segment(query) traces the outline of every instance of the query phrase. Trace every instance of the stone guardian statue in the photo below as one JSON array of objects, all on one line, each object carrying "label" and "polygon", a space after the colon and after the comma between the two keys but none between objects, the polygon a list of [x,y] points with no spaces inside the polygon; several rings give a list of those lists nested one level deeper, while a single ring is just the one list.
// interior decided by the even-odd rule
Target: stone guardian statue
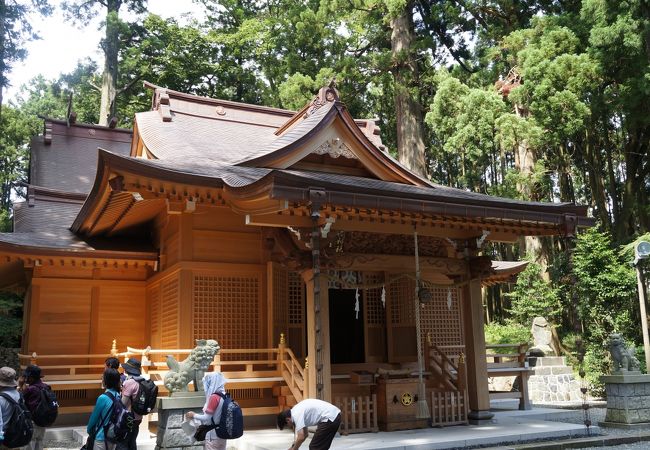
[{"label": "stone guardian statue", "polygon": [[638,360],[634,355],[634,347],[627,347],[623,338],[620,333],[612,333],[609,337],[607,347],[611,355],[613,365],[612,366],[612,374],[620,375],[629,372],[640,373],[640,364]]},{"label": "stone guardian statue", "polygon": [[205,373],[214,359],[215,355],[219,353],[220,347],[216,340],[208,339],[197,339],[195,347],[187,358],[179,363],[172,355],[167,355],[167,364],[170,370],[164,377],[164,384],[171,394],[178,391],[187,392],[189,383],[194,382],[195,391],[203,391],[202,378]]}]

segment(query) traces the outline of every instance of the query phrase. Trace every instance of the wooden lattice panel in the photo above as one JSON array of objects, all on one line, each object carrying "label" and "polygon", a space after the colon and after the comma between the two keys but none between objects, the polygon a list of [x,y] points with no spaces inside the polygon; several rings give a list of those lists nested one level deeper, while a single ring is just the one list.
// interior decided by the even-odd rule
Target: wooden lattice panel
[{"label": "wooden lattice panel", "polygon": [[164,348],[178,348],[179,342],[179,280],[176,278],[165,279],[161,284],[161,314],[162,318],[161,327],[161,346]]},{"label": "wooden lattice panel", "polygon": [[[366,340],[365,344],[366,356],[366,362],[381,362],[385,361],[386,349],[386,318],[385,307],[381,300],[382,294],[382,287],[363,290],[364,304],[363,310],[365,315],[366,331]],[[384,274],[379,272],[364,272],[363,278],[366,285],[379,285],[385,281]]]},{"label": "wooden lattice panel", "polygon": [[[365,303],[366,323],[369,325],[385,325],[385,307],[381,301],[382,287],[362,290],[365,298]],[[370,285],[376,285],[384,281],[384,276],[382,273],[370,272],[365,272],[363,275],[365,284]]]},{"label": "wooden lattice panel", "polygon": [[415,283],[411,278],[404,277],[391,282],[389,290],[389,294],[391,298],[390,305],[391,323],[394,325],[415,325],[414,301]]},{"label": "wooden lattice panel", "polygon": [[277,264],[273,264],[272,272],[273,312],[273,331],[272,342],[274,347],[279,343],[280,333],[288,334],[289,286],[288,279],[289,275],[287,270]]},{"label": "wooden lattice panel", "polygon": [[150,327],[151,333],[150,340],[152,345],[160,347],[161,338],[161,312],[160,289],[160,285],[156,284],[149,289],[148,294],[150,302]]},{"label": "wooden lattice panel", "polygon": [[432,301],[425,304],[421,311],[422,329],[422,336],[424,340],[429,333],[431,335],[433,344],[439,347],[443,346],[442,350],[448,353],[452,356],[457,356],[458,349],[449,348],[449,346],[459,347],[464,344],[462,321],[460,304],[459,300],[460,296],[460,288],[434,288],[430,289],[432,296]]},{"label": "wooden lattice panel", "polygon": [[301,326],[304,324],[305,314],[305,291],[306,289],[304,281],[298,272],[288,272],[288,323],[291,325],[297,325]]},{"label": "wooden lattice panel", "polygon": [[194,339],[210,337],[218,340],[222,348],[239,349],[259,348],[259,331],[260,327],[259,304],[260,285],[259,278],[255,276],[225,276],[195,275],[193,282],[193,295]]}]

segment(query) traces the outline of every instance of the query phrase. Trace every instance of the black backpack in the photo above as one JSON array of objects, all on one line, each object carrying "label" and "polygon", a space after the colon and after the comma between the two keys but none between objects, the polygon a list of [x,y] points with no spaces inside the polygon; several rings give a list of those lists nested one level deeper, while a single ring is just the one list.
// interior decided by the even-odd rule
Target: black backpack
[{"label": "black backpack", "polygon": [[236,401],[232,400],[229,394],[216,393],[222,398],[218,408],[221,408],[221,413],[218,425],[216,427],[216,433],[219,438],[226,439],[235,439],[241,437],[243,434],[243,414],[241,408]]},{"label": "black backpack", "polygon": [[112,399],[112,405],[109,414],[109,419],[107,423],[103,425],[105,438],[108,442],[117,443],[125,441],[129,433],[133,430],[135,418],[132,412],[127,410],[121,400],[119,395],[113,396],[112,394],[104,393],[107,396]]},{"label": "black backpack", "polygon": [[8,448],[14,448],[26,446],[31,440],[33,433],[33,426],[30,412],[27,409],[21,396],[18,402],[6,393],[0,393],[0,396],[6,399],[12,406],[12,412],[9,420],[4,425],[4,441],[1,443]]},{"label": "black backpack", "polygon": [[38,404],[32,413],[32,418],[35,424],[42,427],[49,427],[54,423],[58,415],[58,407],[59,407],[56,395],[48,385],[46,388],[40,389],[40,398]]},{"label": "black backpack", "polygon": [[149,414],[155,407],[158,394],[158,388],[152,380],[142,379],[135,379],[139,385],[138,391],[136,395],[132,400],[131,409],[135,413],[143,416]]}]

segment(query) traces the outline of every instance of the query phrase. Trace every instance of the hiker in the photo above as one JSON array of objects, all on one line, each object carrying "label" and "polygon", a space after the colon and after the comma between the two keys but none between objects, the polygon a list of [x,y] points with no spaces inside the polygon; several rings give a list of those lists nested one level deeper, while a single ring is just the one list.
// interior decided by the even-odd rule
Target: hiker
[{"label": "hiker", "polygon": [[88,437],[87,450],[115,450],[115,444],[107,441],[104,435],[104,429],[110,422],[113,403],[111,397],[115,398],[119,398],[120,394],[120,374],[116,369],[110,368],[106,368],[103,374],[103,385],[106,389],[105,394],[99,395],[89,420],[87,427]]},{"label": "hiker", "polygon": [[317,399],[306,399],[297,403],[293,408],[285,410],[278,414],[277,419],[278,428],[282,431],[286,424],[294,428],[294,442],[289,450],[297,450],[302,444],[308,436],[308,427],[313,426],[318,426],[309,446],[309,450],[324,450],[329,449],[340,425],[341,419],[340,410],[335,406],[325,401]]},{"label": "hiker", "polygon": [[142,421],[142,416],[132,410],[132,404],[139,391],[140,385],[138,381],[143,379],[141,376],[141,362],[134,358],[129,358],[126,362],[121,364],[124,371],[127,375],[127,379],[123,382],[121,396],[121,401],[129,411],[133,411],[135,420],[134,421],[132,430],[129,432],[125,441],[117,444],[117,450],[137,450],[136,440],[139,432],[139,427]]},{"label": "hiker", "polygon": [[[25,369],[18,382],[18,389],[22,392],[25,403],[32,416],[34,424],[34,430],[30,446],[31,450],[42,450],[46,426],[51,426],[57,416],[58,406],[56,399],[49,386],[42,381],[41,368],[36,365],[29,365]],[[40,392],[45,390],[45,395]],[[46,402],[42,406],[41,402]]]},{"label": "hiker", "polygon": [[33,425],[25,406],[21,394],[17,389],[16,372],[13,368],[3,366],[0,370],[0,449],[11,448],[19,448],[27,445],[31,439],[33,432]]},{"label": "hiker", "polygon": [[[210,372],[205,374],[202,380],[203,382],[206,400],[203,410],[203,414],[197,414],[191,411],[186,414],[187,419],[195,419],[206,425],[210,425],[212,421],[217,424],[219,423],[221,411],[217,408],[222,400],[218,393],[225,394],[225,385],[227,381],[225,377],[219,372]],[[206,434],[204,445],[205,450],[226,450],[227,440],[218,437],[214,428]]]},{"label": "hiker", "polygon": [[[111,368],[117,370],[119,373],[120,363],[117,357],[108,357],[105,361],[105,367],[107,368]],[[120,373],[120,378],[121,386],[126,380],[126,375],[122,373]]]}]

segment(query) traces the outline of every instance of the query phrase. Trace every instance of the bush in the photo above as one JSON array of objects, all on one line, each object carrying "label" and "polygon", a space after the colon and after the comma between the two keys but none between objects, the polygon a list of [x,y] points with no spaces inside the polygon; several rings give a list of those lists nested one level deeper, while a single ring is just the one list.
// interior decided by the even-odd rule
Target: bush
[{"label": "bush", "polygon": [[585,371],[585,379],[589,386],[589,396],[596,397],[605,398],[605,385],[600,381],[599,376],[611,373],[610,372],[611,362],[608,351],[600,345],[590,344],[587,348],[584,359],[583,367]]},{"label": "bush", "polygon": [[[506,344],[527,343],[531,341],[531,333],[528,328],[513,322],[505,324],[492,323],[485,326],[485,339],[487,344]],[[496,349],[495,353],[511,353],[512,349]]]}]

